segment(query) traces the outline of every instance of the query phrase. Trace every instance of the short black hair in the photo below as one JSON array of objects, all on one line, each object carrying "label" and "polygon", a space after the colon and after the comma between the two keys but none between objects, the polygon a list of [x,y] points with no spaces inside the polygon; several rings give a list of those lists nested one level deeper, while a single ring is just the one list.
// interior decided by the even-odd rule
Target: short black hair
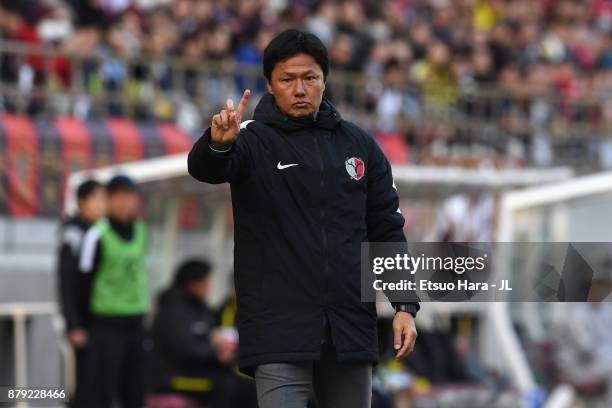
[{"label": "short black hair", "polygon": [[95,180],[90,179],[80,184],[77,189],[76,194],[78,200],[86,199],[92,195],[98,188],[103,188],[102,184]]},{"label": "short black hair", "polygon": [[211,270],[211,265],[206,261],[201,259],[197,259],[190,259],[183,262],[178,269],[175,276],[173,285],[176,287],[187,287],[188,284],[192,282],[197,281],[209,275]]},{"label": "short black hair", "polygon": [[329,71],[329,61],[327,49],[320,39],[313,34],[295,29],[287,29],[273,38],[264,50],[263,61],[263,72],[266,79],[270,82],[273,69],[278,62],[293,56],[297,54],[302,53],[312,56],[323,71],[324,79],[326,79]]},{"label": "short black hair", "polygon": [[137,188],[135,183],[130,177],[123,175],[117,175],[112,178],[108,183],[106,187],[107,191],[109,195],[119,191],[129,191],[136,192]]}]

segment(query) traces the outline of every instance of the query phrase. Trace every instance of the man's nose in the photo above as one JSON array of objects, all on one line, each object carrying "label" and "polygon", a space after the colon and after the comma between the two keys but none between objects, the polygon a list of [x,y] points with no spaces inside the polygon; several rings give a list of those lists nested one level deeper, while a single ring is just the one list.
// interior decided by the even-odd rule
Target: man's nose
[{"label": "man's nose", "polygon": [[305,93],[304,83],[302,79],[298,79],[295,83],[294,95],[297,96],[303,96]]}]

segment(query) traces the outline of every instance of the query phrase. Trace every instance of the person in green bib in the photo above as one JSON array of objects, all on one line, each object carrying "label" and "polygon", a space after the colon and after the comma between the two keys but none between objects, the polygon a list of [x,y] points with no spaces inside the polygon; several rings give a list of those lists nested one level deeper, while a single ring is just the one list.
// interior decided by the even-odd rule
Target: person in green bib
[{"label": "person in green bib", "polygon": [[85,235],[79,264],[80,272],[93,275],[89,306],[92,317],[90,333],[90,355],[84,380],[87,407],[104,407],[119,406],[123,408],[142,407],[144,398],[143,372],[144,360],[143,342],[144,336],[143,319],[150,306],[147,273],[145,263],[148,247],[148,235],[146,225],[138,218],[139,196],[135,183],[128,177],[120,175],[111,179],[107,186],[108,216],[94,224]]}]

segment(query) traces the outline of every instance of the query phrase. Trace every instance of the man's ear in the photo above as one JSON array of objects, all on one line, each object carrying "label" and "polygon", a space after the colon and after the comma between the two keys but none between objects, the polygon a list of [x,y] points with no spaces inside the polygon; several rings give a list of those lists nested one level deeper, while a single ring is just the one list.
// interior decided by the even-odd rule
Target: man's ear
[{"label": "man's ear", "polygon": [[267,91],[271,94],[273,94],[272,88],[268,80],[266,80],[266,85]]}]

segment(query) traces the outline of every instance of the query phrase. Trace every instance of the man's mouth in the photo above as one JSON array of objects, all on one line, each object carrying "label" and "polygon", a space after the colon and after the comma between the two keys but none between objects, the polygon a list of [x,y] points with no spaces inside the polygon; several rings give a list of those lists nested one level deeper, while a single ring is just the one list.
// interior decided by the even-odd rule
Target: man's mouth
[{"label": "man's mouth", "polygon": [[297,102],[292,105],[295,108],[305,108],[309,106],[311,104],[308,102]]}]

